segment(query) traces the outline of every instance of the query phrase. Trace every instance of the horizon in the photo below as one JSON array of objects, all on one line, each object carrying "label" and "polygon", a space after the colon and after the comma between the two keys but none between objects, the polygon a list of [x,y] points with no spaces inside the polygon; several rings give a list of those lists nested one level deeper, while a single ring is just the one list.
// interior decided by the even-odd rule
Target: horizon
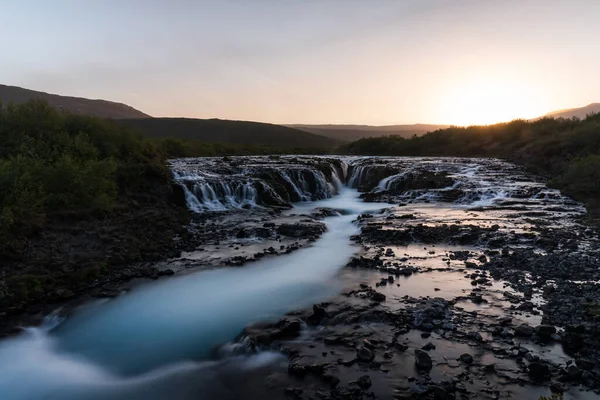
[{"label": "horizon", "polygon": [[427,124],[460,126],[506,122],[516,119],[533,119],[557,110],[581,107],[598,101],[600,85],[594,78],[600,64],[599,26],[593,20],[600,11],[600,3],[584,0],[568,2],[535,0],[482,2],[466,0],[449,4],[439,0],[390,2],[386,1],[337,3],[328,1],[300,2],[261,1],[250,4],[237,1],[220,2],[110,1],[88,5],[74,0],[62,0],[48,4],[40,0],[5,4],[6,23],[0,29],[3,36],[15,38],[0,45],[6,60],[0,67],[5,84],[62,95],[122,102],[155,117],[209,118],[265,122],[283,125],[400,125]]}]

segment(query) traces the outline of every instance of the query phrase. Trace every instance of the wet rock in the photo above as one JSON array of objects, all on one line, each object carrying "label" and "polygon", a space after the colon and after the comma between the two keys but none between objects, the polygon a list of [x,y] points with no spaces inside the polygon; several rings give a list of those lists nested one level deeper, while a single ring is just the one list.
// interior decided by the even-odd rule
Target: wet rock
[{"label": "wet rock", "polygon": [[565,389],[564,384],[560,382],[554,381],[552,381],[549,386],[552,393],[560,394],[564,393]]},{"label": "wet rock", "polygon": [[368,375],[364,375],[360,377],[356,382],[359,387],[363,389],[368,389],[372,384],[370,377]]},{"label": "wet rock", "polygon": [[570,365],[567,369],[566,371],[566,375],[569,380],[579,380],[581,377],[583,372],[581,369],[574,365]]},{"label": "wet rock", "polygon": [[551,339],[552,335],[556,333],[556,329],[554,326],[548,325],[540,325],[535,328],[536,332],[540,338],[547,339]]},{"label": "wet rock", "polygon": [[313,313],[307,318],[309,323],[313,325],[317,325],[325,318],[327,314],[324,308],[316,304],[314,305],[313,306]]},{"label": "wet rock", "polygon": [[374,301],[378,302],[382,302],[386,300],[386,296],[383,294],[379,292],[375,291],[372,292],[371,297]]},{"label": "wet rock", "polygon": [[582,358],[578,358],[575,362],[577,366],[583,370],[587,370],[588,371],[593,369],[595,365],[596,364],[592,361],[587,359]]},{"label": "wet rock", "polygon": [[422,350],[429,351],[435,349],[436,347],[432,342],[428,342],[427,344],[422,347]]},{"label": "wet rock", "polygon": [[535,381],[543,381],[547,379],[550,375],[550,371],[548,365],[542,362],[531,362],[528,367],[528,373],[530,377]]},{"label": "wet rock", "polygon": [[415,364],[418,369],[428,371],[432,369],[432,360],[430,356],[424,351],[419,349],[415,349],[414,353],[415,359]]},{"label": "wet rock", "polygon": [[469,338],[478,342],[482,342],[484,340],[479,332],[472,331],[467,334],[467,335]]},{"label": "wet rock", "polygon": [[356,354],[358,359],[363,362],[370,362],[374,357],[373,353],[370,350],[363,346],[361,346],[357,348]]},{"label": "wet rock", "polygon": [[259,324],[245,328],[243,335],[248,337],[252,343],[260,345],[268,345],[277,340],[287,340],[295,338],[299,336],[302,326],[301,320],[284,318],[275,324]]},{"label": "wet rock", "polygon": [[467,354],[469,353],[465,353],[460,356],[460,361],[466,364],[472,364],[474,360],[472,356],[473,355]]},{"label": "wet rock", "polygon": [[534,334],[534,329],[530,326],[526,324],[522,324],[514,328],[515,334],[517,336],[526,337],[530,337]]}]

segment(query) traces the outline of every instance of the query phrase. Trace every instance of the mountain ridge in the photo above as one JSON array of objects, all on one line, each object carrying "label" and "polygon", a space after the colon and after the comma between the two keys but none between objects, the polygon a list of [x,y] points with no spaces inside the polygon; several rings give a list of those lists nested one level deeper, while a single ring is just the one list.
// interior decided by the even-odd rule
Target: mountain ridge
[{"label": "mountain ridge", "polygon": [[139,118],[148,118],[152,116],[123,103],[99,99],[93,99],[71,96],[67,96],[38,91],[15,86],[0,84],[0,102],[6,104],[11,103],[20,104],[32,99],[42,99],[58,109],[80,114],[90,115],[98,117],[116,119]]}]

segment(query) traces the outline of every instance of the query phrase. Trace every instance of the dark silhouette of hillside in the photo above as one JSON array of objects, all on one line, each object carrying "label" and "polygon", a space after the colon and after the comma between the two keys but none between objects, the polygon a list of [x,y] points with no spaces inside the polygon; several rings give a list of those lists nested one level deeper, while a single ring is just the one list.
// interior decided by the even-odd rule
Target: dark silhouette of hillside
[{"label": "dark silhouette of hillside", "polygon": [[280,147],[331,148],[341,144],[342,141],[283,126],[265,123],[214,119],[168,118],[146,118],[144,119],[127,119],[119,122],[135,129],[145,136],[156,138],[172,138],[197,140],[212,143],[232,143],[244,145],[256,145]]},{"label": "dark silhouette of hillside", "polygon": [[386,136],[391,135],[409,138],[413,136],[420,136],[432,131],[449,127],[446,125],[420,124],[402,125],[373,126],[365,125],[309,125],[295,124],[286,126],[315,134],[321,135],[344,141],[354,141],[362,138]]},{"label": "dark silhouette of hillside", "polygon": [[6,105],[10,103],[21,104],[33,99],[40,99],[45,101],[52,106],[60,110],[68,111],[77,114],[87,115],[114,119],[147,118],[150,116],[132,107],[125,104],[103,100],[95,100],[84,98],[65,96],[36,91],[14,86],[0,85],[0,102]]}]

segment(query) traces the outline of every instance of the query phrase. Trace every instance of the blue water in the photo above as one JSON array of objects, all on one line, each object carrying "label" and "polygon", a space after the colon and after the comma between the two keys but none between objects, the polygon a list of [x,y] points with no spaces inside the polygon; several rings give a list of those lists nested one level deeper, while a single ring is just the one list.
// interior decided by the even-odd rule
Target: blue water
[{"label": "blue water", "polygon": [[[353,221],[359,213],[381,209],[386,205],[360,202],[356,190],[344,189],[335,198],[303,204],[291,211],[305,212],[316,207],[329,207],[346,211],[345,215],[326,218],[327,232],[311,246],[286,255],[268,258],[241,268],[223,268],[175,277],[138,288],[127,294],[102,304],[91,306],[53,328],[34,328],[16,338],[0,342],[0,391],[2,399],[136,399],[186,398],[191,375],[206,376],[215,363],[206,359],[215,346],[234,339],[246,325],[259,321],[274,319],[289,311],[309,306],[338,292],[339,283],[335,276],[357,249],[348,238],[360,230]],[[278,355],[267,353],[235,359],[236,368],[250,367],[277,359]]]}]

